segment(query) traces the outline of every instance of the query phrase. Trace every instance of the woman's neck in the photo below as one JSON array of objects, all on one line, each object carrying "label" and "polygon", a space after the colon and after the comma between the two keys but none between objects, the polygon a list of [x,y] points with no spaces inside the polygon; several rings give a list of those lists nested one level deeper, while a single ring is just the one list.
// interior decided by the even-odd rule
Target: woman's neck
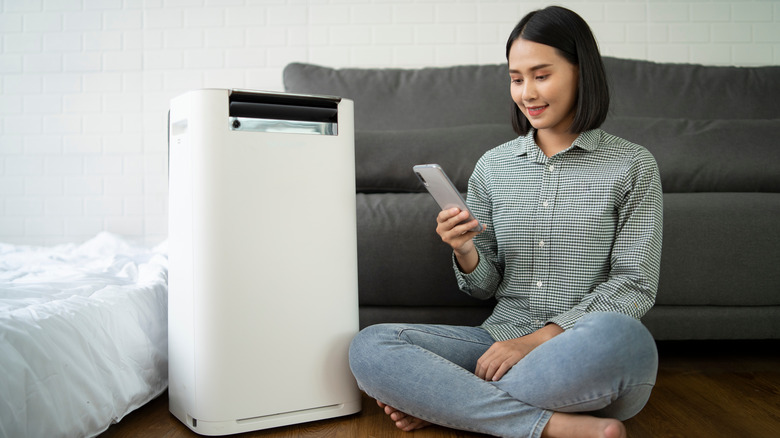
[{"label": "woman's neck", "polygon": [[578,133],[562,132],[551,132],[550,130],[545,129],[535,131],[535,142],[546,156],[551,157],[560,152],[569,148],[579,135]]}]

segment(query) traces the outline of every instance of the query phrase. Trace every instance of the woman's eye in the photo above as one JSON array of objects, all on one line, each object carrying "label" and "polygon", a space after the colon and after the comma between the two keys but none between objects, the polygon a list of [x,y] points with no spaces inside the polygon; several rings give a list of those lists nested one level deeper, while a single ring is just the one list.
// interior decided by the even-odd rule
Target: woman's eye
[{"label": "woman's eye", "polygon": [[518,84],[522,83],[524,81],[521,79],[512,79],[512,82]]},{"label": "woman's eye", "polygon": [[536,77],[537,80],[544,80],[549,76],[547,75],[541,75]]}]

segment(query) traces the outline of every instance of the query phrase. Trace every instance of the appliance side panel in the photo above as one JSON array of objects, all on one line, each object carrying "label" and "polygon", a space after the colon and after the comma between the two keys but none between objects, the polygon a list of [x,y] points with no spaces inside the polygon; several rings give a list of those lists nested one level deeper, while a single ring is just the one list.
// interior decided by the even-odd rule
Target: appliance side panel
[{"label": "appliance side panel", "polygon": [[169,127],[169,242],[168,310],[169,362],[169,410],[184,423],[188,423],[187,416],[194,398],[193,323],[193,240],[192,205],[193,201],[192,182],[193,177],[191,133],[191,101],[192,93],[187,93],[171,100]]}]

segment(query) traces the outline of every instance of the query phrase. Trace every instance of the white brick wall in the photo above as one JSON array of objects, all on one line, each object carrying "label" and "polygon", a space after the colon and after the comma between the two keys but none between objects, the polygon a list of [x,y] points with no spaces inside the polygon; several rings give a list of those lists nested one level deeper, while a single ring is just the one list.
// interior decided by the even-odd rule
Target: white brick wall
[{"label": "white brick wall", "polygon": [[[187,90],[206,87],[282,90],[281,69],[291,60],[341,67],[406,67],[503,62],[504,40],[516,22],[528,11],[545,6],[548,2],[505,0],[0,0],[0,241],[35,244],[81,241],[105,229],[148,243],[157,243],[167,236],[166,115],[170,98]],[[664,61],[730,65],[780,64],[780,0],[707,1],[664,0],[582,0],[558,2],[579,12],[591,25],[605,55]]]}]

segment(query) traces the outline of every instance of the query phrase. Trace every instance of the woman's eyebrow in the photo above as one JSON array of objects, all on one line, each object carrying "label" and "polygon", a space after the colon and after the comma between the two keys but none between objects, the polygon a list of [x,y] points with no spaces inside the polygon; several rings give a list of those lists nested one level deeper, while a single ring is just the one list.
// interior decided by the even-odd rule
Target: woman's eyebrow
[{"label": "woman's eyebrow", "polygon": [[[534,66],[529,69],[530,71],[534,71],[549,67],[553,65],[548,63],[549,64],[542,64]],[[518,70],[514,69],[510,69],[508,73],[520,74],[522,73]]]}]

